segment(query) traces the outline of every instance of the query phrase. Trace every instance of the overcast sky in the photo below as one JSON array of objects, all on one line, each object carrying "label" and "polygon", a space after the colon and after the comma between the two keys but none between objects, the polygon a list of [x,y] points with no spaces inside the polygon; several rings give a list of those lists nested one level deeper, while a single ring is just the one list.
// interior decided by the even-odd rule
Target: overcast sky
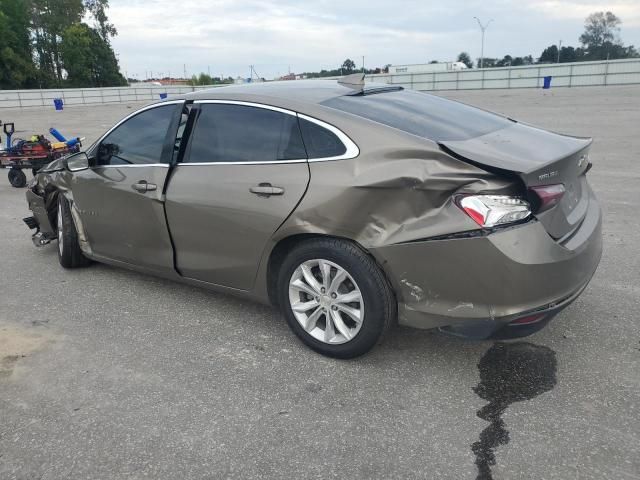
[{"label": "overcast sky", "polygon": [[494,19],[487,30],[485,44],[485,57],[521,56],[530,54],[537,57],[546,46],[562,41],[564,45],[578,46],[578,38],[583,29],[584,18],[593,11],[610,10],[623,19],[621,38],[626,45],[633,44],[640,48],[640,0],[613,0],[608,2],[593,0],[440,0],[305,0],[111,0],[110,17],[120,34],[112,41],[124,73],[144,80],[145,72],[182,77],[185,63],[188,75],[210,70],[212,75],[249,77],[249,65],[255,65],[255,70],[263,77],[270,78],[287,73],[337,68],[345,58],[352,58],[359,67],[364,56],[367,69],[389,64],[423,63],[432,60],[453,61],[461,51],[467,51],[474,59],[480,56],[480,32],[474,16],[478,16],[485,22]]}]

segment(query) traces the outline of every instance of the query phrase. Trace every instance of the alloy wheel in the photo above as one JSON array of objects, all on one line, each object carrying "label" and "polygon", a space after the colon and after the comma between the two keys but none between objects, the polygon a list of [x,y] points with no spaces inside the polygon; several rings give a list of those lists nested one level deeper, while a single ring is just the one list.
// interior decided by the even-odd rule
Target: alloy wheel
[{"label": "alloy wheel", "polygon": [[292,311],[296,319],[305,331],[315,339],[328,344],[342,344],[350,341],[357,335],[361,328],[364,320],[364,305],[362,293],[357,284],[348,272],[336,263],[323,259],[313,259],[304,262],[296,268],[289,282],[289,300]]}]

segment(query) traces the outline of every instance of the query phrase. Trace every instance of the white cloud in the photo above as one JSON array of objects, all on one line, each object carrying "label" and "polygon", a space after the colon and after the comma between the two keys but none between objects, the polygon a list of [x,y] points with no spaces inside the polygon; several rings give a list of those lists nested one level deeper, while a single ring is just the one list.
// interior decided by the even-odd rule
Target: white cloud
[{"label": "white cloud", "polygon": [[181,75],[185,63],[189,74],[211,69],[213,74],[247,75],[251,63],[262,76],[271,77],[291,69],[297,72],[337,67],[348,56],[359,64],[364,54],[368,67],[394,63],[422,62],[433,59],[451,60],[461,51],[467,51],[474,57],[479,55],[479,34],[473,15],[495,19],[487,32],[485,51],[487,56],[539,54],[545,47],[562,39],[564,44],[576,44],[586,15],[596,10],[612,10],[623,19],[622,39],[628,44],[640,44],[640,2],[636,0],[614,0],[610,4],[594,1],[527,0],[516,2],[505,0],[452,0],[435,4],[421,0],[396,1],[380,0],[361,1],[309,0],[303,3],[292,0],[217,0],[205,3],[197,0],[112,0],[109,13],[120,34],[112,41],[125,71],[143,77],[146,70]]}]

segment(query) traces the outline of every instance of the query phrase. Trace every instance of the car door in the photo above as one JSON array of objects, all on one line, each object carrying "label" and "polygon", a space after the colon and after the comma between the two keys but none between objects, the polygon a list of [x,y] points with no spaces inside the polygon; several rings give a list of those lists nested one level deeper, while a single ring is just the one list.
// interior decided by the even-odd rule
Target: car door
[{"label": "car door", "polygon": [[110,131],[89,151],[92,167],[74,174],[72,190],[75,207],[84,228],[92,253],[97,256],[122,262],[162,273],[173,271],[173,251],[166,224],[163,203],[163,189],[175,146],[177,129],[180,121],[183,102],[168,102],[149,107],[133,114]]},{"label": "car door", "polygon": [[261,256],[267,241],[291,213],[303,196],[309,181],[307,157],[296,114],[278,108],[241,102],[201,101],[195,103],[192,113],[194,121],[191,135],[181,160],[174,169],[166,193],[166,214],[175,249],[176,268],[184,277],[243,290],[252,289]]}]

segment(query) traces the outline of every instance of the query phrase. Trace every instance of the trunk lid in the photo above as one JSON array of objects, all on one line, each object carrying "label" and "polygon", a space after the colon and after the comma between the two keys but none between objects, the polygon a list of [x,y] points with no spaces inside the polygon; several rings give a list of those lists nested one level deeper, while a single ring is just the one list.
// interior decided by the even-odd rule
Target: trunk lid
[{"label": "trunk lid", "polygon": [[[564,184],[565,192],[559,203],[553,208],[535,215],[554,239],[561,239],[569,235],[578,227],[586,214],[590,197],[585,175],[589,165],[588,151],[593,140],[554,133],[530,126],[514,122],[511,126],[475,138],[457,141],[440,141],[440,145],[463,160],[487,169],[519,176],[527,188],[544,185]],[[535,194],[528,190],[530,196]]]}]

